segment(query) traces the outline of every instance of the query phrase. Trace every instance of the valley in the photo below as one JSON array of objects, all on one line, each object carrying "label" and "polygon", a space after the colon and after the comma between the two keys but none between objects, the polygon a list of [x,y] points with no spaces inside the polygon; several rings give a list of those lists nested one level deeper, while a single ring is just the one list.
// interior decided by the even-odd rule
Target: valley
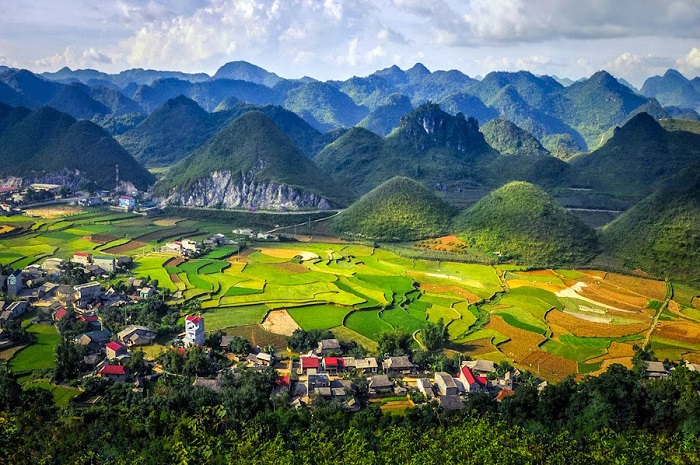
[{"label": "valley", "polygon": [[[302,231],[301,242],[253,242],[231,233],[234,224],[166,216],[151,218],[102,210],[89,210],[56,217],[8,217],[1,223],[12,228],[0,240],[0,263],[20,268],[49,257],[70,258],[76,251],[133,257],[132,277],[148,279],[170,293],[172,305],[200,300],[208,331],[222,330],[227,334],[256,335],[258,341],[280,341],[298,327],[307,330],[330,330],[341,340],[354,340],[373,351],[382,332],[400,331],[413,334],[419,343],[425,324],[443,321],[450,336],[446,352],[498,362],[507,362],[549,380],[599,373],[615,362],[631,367],[635,346],[648,345],[660,359],[700,362],[698,299],[700,291],[672,280],[665,282],[642,277],[588,269],[532,269],[508,264],[490,265],[430,259],[430,248],[443,242],[429,240],[422,248],[408,241],[401,246],[415,251],[413,258],[406,258],[400,249],[379,244],[308,238],[316,230]],[[201,257],[184,260],[160,251],[166,242],[187,238],[200,241],[219,232],[250,244],[240,252],[232,246],[216,247]],[[443,252],[447,255],[459,260],[459,253]],[[291,215],[289,224],[294,224],[296,215]],[[669,301],[660,312],[660,303]],[[447,238],[445,244],[458,240]]]}]

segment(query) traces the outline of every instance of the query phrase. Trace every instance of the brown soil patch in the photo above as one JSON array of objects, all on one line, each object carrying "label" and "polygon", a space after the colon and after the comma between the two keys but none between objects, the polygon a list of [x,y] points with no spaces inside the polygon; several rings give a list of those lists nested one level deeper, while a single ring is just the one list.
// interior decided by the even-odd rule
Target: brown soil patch
[{"label": "brown soil patch", "polygon": [[692,307],[696,309],[700,309],[700,297],[696,297],[698,296],[691,298],[691,303]]},{"label": "brown soil patch", "polygon": [[696,323],[685,320],[686,321],[672,322],[660,322],[654,332],[655,335],[661,337],[693,344],[700,344],[700,325]]},{"label": "brown soil patch", "polygon": [[467,244],[462,241],[454,235],[449,235],[447,236],[420,241],[414,244],[415,247],[423,248],[441,251],[454,252],[458,252],[467,248],[468,248]]},{"label": "brown soil patch", "polygon": [[0,228],[0,235],[8,233],[14,231],[16,228],[12,226],[6,225],[1,225]]},{"label": "brown soil patch", "polygon": [[576,317],[556,310],[552,310],[546,314],[546,323],[560,326],[575,335],[585,337],[620,337],[641,332],[649,328],[649,324],[642,323],[625,325],[617,325],[593,322],[584,320]]},{"label": "brown soil patch", "polygon": [[588,284],[588,286],[584,287],[577,292],[583,296],[601,303],[625,310],[639,310],[646,307],[649,299],[643,296],[617,291],[617,292],[598,284]]},{"label": "brown soil patch", "polygon": [[57,218],[77,213],[81,211],[80,207],[75,207],[64,205],[59,205],[55,206],[42,208],[32,208],[31,210],[27,210],[27,214],[30,216],[38,216],[46,219],[50,219]]},{"label": "brown soil patch", "polygon": [[449,286],[432,284],[428,284],[420,283],[420,289],[425,291],[429,293],[435,293],[439,294],[444,293],[460,296],[466,299],[470,304],[473,303],[478,302],[482,299],[480,297],[464,289],[457,286]]},{"label": "brown soil patch", "polygon": [[591,278],[598,279],[604,279],[608,274],[609,273],[603,271],[597,270],[591,270],[585,269],[587,270],[576,270],[579,272]]},{"label": "brown soil patch", "polygon": [[554,271],[550,269],[545,269],[547,270],[535,270],[531,271],[519,272],[517,274],[528,276],[528,275],[535,276],[544,276],[551,277],[557,279],[559,279],[559,277]]},{"label": "brown soil patch", "polygon": [[281,248],[271,248],[264,247],[260,248],[256,248],[259,252],[265,255],[276,258],[285,259],[291,259],[302,254],[303,251],[291,249]]},{"label": "brown soil patch", "polygon": [[666,286],[664,282],[645,278],[627,276],[614,273],[609,273],[604,282],[609,283],[631,292],[656,300],[663,301],[666,294]]},{"label": "brown soil patch", "polygon": [[560,292],[567,287],[557,284],[553,283],[543,283],[533,282],[525,280],[515,279],[508,279],[507,282],[509,288],[513,289],[521,287],[533,287],[543,289],[555,293]]},{"label": "brown soil patch", "polygon": [[106,249],[103,251],[110,254],[118,254],[127,253],[134,250],[138,249],[147,245],[146,243],[132,240],[124,244]]},{"label": "brown soil patch", "polygon": [[302,265],[297,263],[289,262],[284,262],[282,263],[271,264],[272,266],[285,271],[296,274],[302,273],[309,272],[309,269]]},{"label": "brown soil patch", "polygon": [[179,275],[174,273],[169,275],[171,280],[174,284],[182,283],[182,282],[179,276],[177,276]]},{"label": "brown soil patch", "polygon": [[576,362],[542,351],[539,349],[534,349],[531,353],[520,362],[520,365],[542,378],[553,380],[559,380],[569,375],[578,373],[578,366]]},{"label": "brown soil patch", "polygon": [[262,327],[266,330],[272,333],[286,336],[290,336],[295,330],[300,328],[294,319],[290,316],[286,310],[277,310],[275,311],[270,311],[262,323]]},{"label": "brown soil patch", "polygon": [[117,237],[105,234],[95,234],[90,236],[86,236],[86,239],[91,242],[101,245],[103,245],[116,240],[120,238],[118,237]]},{"label": "brown soil patch", "polygon": [[630,361],[634,354],[634,350],[631,343],[621,343],[613,341],[608,349],[608,351],[605,355],[589,360],[588,363],[604,362],[611,359],[629,359]]},{"label": "brown soil patch", "polygon": [[163,266],[166,267],[175,267],[183,263],[184,259],[181,257],[174,257],[165,262]]},{"label": "brown soil patch", "polygon": [[494,352],[495,350],[494,346],[491,343],[491,338],[485,338],[472,341],[462,344],[461,349],[467,354],[471,356],[475,356],[482,355],[488,353]]},{"label": "brown soil patch", "polygon": [[158,226],[169,227],[175,226],[177,223],[183,221],[183,219],[181,218],[162,218],[153,221],[153,224]]},{"label": "brown soil patch", "polygon": [[690,352],[683,355],[683,359],[691,363],[696,364],[700,364],[700,352]]},{"label": "brown soil patch", "polygon": [[266,345],[271,344],[277,348],[280,353],[286,351],[286,345],[287,337],[283,335],[271,333],[258,324],[252,325],[230,328],[224,330],[227,335],[237,335],[246,338],[255,346],[265,347]]},{"label": "brown soil patch", "polygon": [[490,321],[485,328],[493,329],[510,338],[510,340],[497,346],[502,353],[516,362],[520,362],[534,351],[538,349],[539,344],[545,340],[544,336],[508,325],[499,315],[491,315]]},{"label": "brown soil patch", "polygon": [[630,357],[622,357],[618,358],[610,358],[603,361],[602,365],[601,370],[595,373],[601,373],[607,370],[611,365],[616,364],[620,364],[624,366],[629,369],[633,369],[632,358]]}]

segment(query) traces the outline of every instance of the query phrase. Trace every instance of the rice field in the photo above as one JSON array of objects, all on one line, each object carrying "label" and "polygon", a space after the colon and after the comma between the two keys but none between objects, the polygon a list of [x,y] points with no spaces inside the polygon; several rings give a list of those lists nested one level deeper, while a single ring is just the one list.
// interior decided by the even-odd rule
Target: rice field
[{"label": "rice field", "polygon": [[[75,251],[131,256],[135,262],[130,275],[158,280],[158,286],[181,292],[181,300],[200,299],[208,330],[247,331],[263,339],[284,338],[260,327],[271,310],[285,310],[293,322],[303,329],[333,330],[339,337],[354,340],[371,350],[383,332],[397,330],[413,333],[441,320],[447,325],[451,348],[468,355],[497,360],[506,360],[526,370],[538,366],[543,376],[558,377],[596,372],[613,362],[630,363],[632,345],[639,343],[650,329],[652,318],[666,299],[666,283],[594,270],[547,270],[527,271],[517,266],[491,266],[404,258],[380,247],[342,243],[301,242],[253,244],[240,252],[236,246],[216,247],[198,259],[185,260],[158,252],[163,242],[177,238],[204,239],[217,232],[230,235],[230,225],[175,218],[153,218],[96,210],[64,217],[48,218],[10,217],[0,222],[0,227],[20,228],[22,233],[0,241],[0,263],[25,266],[51,256],[70,258]],[[673,299],[661,314],[658,326],[651,331],[652,349],[675,359],[700,356],[700,290],[674,283]],[[19,371],[41,367],[48,368],[57,334],[37,334],[40,344],[18,351],[9,362]]]}]

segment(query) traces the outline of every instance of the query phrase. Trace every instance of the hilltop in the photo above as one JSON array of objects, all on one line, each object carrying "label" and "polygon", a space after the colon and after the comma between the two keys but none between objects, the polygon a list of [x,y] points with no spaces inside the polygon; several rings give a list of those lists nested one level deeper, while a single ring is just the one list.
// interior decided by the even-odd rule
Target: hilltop
[{"label": "hilltop", "polygon": [[576,157],[571,163],[573,168],[578,171],[579,183],[609,193],[628,196],[634,199],[640,199],[651,193],[659,182],[681,171],[688,166],[700,160],[700,135],[684,131],[667,131],[652,117],[645,113],[640,113],[634,117],[621,128],[615,130],[613,137],[602,147],[594,152]]},{"label": "hilltop", "polygon": [[498,255],[504,259],[512,259],[520,263],[538,266],[584,263],[595,256],[596,236],[594,231],[559,205],[556,200],[540,188],[527,182],[512,182],[486,195],[473,206],[456,217],[453,224],[453,229],[460,238],[470,245],[486,252]]},{"label": "hilltop", "polygon": [[541,145],[541,143],[528,132],[520,128],[509,120],[500,119],[494,119],[481,126],[480,130],[484,136],[487,143],[504,155],[546,156],[550,156],[549,152]]},{"label": "hilltop", "polygon": [[659,276],[698,282],[700,267],[700,164],[695,164],[667,181],[655,192],[621,215],[602,230],[602,240],[607,253],[622,260],[628,268],[639,268]]},{"label": "hilltop", "polygon": [[37,181],[52,182],[76,187],[87,182],[94,182],[97,186],[111,188],[115,187],[115,165],[119,165],[120,180],[132,182],[137,188],[144,190],[154,182],[154,177],[147,171],[129,154],[101,127],[89,121],[77,121],[68,114],[46,107],[33,112],[25,108],[15,108],[0,104],[0,146],[4,148],[0,153],[0,176],[15,176]]},{"label": "hilltop", "polygon": [[187,206],[221,206],[235,208],[297,209],[301,208],[324,209],[344,202],[343,190],[338,186],[297,148],[269,117],[258,111],[249,111],[235,119],[197,150],[173,167],[156,186],[156,192],[170,202]]},{"label": "hilltop", "polygon": [[369,192],[333,219],[333,229],[340,235],[377,240],[406,241],[438,236],[446,231],[453,210],[424,186],[416,181],[405,177],[394,177]]}]

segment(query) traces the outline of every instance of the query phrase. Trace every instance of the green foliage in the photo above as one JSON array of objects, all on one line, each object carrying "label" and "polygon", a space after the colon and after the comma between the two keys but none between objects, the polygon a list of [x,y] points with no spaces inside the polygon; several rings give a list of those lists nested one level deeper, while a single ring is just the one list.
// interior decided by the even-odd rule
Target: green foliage
[{"label": "green foliage", "polygon": [[494,119],[481,126],[480,131],[483,133],[487,143],[498,151],[503,155],[547,156],[549,156],[549,152],[529,133],[507,120],[501,119]]},{"label": "green foliage", "polygon": [[412,353],[412,338],[410,334],[399,330],[382,332],[378,340],[378,352],[381,357],[387,357],[409,355]]},{"label": "green foliage", "polygon": [[333,228],[340,234],[370,239],[401,241],[413,240],[438,236],[444,232],[452,213],[451,208],[439,199],[421,184],[408,178],[396,177],[382,184],[356,202],[333,220]]},{"label": "green foliage", "polygon": [[330,84],[318,81],[314,81],[299,85],[288,92],[283,106],[288,109],[300,115],[315,128],[322,132],[338,127],[350,127],[363,118],[367,113],[367,109],[356,105],[351,98]]},{"label": "green foliage", "polygon": [[319,342],[323,339],[330,339],[334,338],[333,334],[330,331],[318,329],[307,330],[301,329],[296,329],[289,338],[287,342],[289,348],[296,352],[305,352],[317,348]]},{"label": "green foliage", "polygon": [[285,134],[263,112],[251,111],[240,116],[213,137],[204,145],[172,168],[166,177],[156,185],[156,191],[163,196],[174,191],[185,192],[195,187],[199,181],[207,178],[214,172],[232,172],[235,180],[241,180],[245,176],[253,176],[257,182],[275,182],[321,195],[336,202],[343,203],[343,189],[339,188],[302,153],[296,148]]},{"label": "green foliage", "polygon": [[640,113],[623,126],[604,146],[592,153],[579,156],[572,160],[572,165],[578,173],[579,184],[592,187],[605,192],[629,196],[635,199],[640,199],[654,191],[659,182],[676,174],[696,162],[700,156],[700,135],[683,131],[666,131],[648,114]]},{"label": "green foliage", "polygon": [[247,339],[240,336],[233,336],[230,342],[228,347],[231,352],[238,355],[246,355],[252,351],[252,344]]},{"label": "green foliage", "polygon": [[130,155],[104,130],[95,124],[88,121],[77,121],[70,116],[48,107],[32,112],[25,109],[12,109],[0,103],[0,127],[5,128],[0,134],[0,144],[7,149],[2,152],[0,175],[7,176],[21,176],[36,175],[41,173],[66,174],[72,171],[79,170],[85,181],[92,181],[103,187],[114,187],[115,173],[115,165],[119,164],[120,180],[131,181],[138,187],[145,190],[148,185],[153,183],[154,177],[147,171]]},{"label": "green foliage", "polygon": [[536,186],[522,182],[513,182],[489,194],[472,207],[456,217],[453,228],[458,232],[458,236],[471,245],[499,256],[503,259],[511,259],[532,265],[549,266],[561,263],[584,263],[592,258],[595,252],[596,236],[591,229],[565,210],[550,196]]},{"label": "green foliage", "polygon": [[449,338],[448,330],[442,318],[439,318],[437,323],[427,323],[420,333],[421,339],[427,350],[432,351],[440,349],[448,342]]},{"label": "green foliage", "polygon": [[700,263],[700,166],[693,165],[665,183],[660,189],[623,214],[603,229],[602,240],[606,252],[624,261],[626,266],[633,268],[639,267],[656,275],[675,278],[686,281],[697,281]]},{"label": "green foliage", "polygon": [[357,126],[362,127],[382,136],[386,136],[399,126],[401,118],[412,111],[413,107],[410,100],[407,96],[399,94],[395,94],[386,98],[384,102],[358,123]]}]

